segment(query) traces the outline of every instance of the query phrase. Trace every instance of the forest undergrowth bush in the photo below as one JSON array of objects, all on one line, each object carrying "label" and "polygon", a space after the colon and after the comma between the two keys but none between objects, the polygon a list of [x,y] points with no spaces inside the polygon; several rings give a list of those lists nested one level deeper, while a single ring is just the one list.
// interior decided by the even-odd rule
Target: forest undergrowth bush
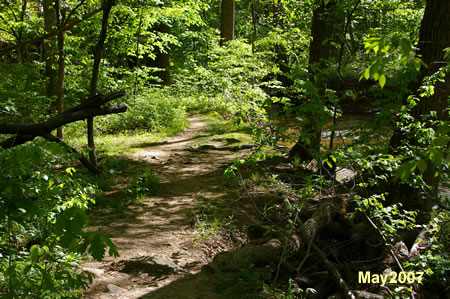
[{"label": "forest undergrowth bush", "polygon": [[90,183],[88,178],[78,174],[74,168],[61,166],[73,163],[74,156],[65,154],[65,150],[58,145],[41,143],[25,145],[1,152],[0,163],[2,169],[0,183],[0,293],[2,297],[13,298],[25,297],[32,298],[78,298],[80,289],[87,286],[90,276],[78,270],[82,258],[89,255],[98,260],[103,258],[106,247],[109,247],[109,254],[117,256],[116,246],[105,236],[100,233],[83,231],[88,223],[87,211],[99,195],[99,189]]},{"label": "forest undergrowth bush", "polygon": [[130,131],[138,129],[144,129],[157,132],[162,131],[178,132],[186,126],[187,122],[187,116],[184,108],[178,100],[170,95],[166,90],[163,89],[159,90],[154,90],[135,97],[131,96],[127,100],[128,109],[125,113],[118,115],[112,115],[102,118],[99,122],[98,126],[105,132]]},{"label": "forest undergrowth bush", "polygon": [[[448,167],[449,121],[438,121],[435,113],[414,118],[413,111],[420,101],[427,101],[428,97],[433,95],[436,82],[443,79],[448,67],[442,69],[430,77],[425,78],[417,96],[410,96],[400,109],[395,119],[395,129],[405,134],[401,144],[392,149],[386,141],[367,143],[372,137],[386,134],[386,126],[373,125],[364,130],[359,130],[353,142],[332,150],[323,151],[315,157],[320,162],[314,171],[307,163],[293,159],[289,163],[294,167],[300,167],[307,176],[295,179],[287,189],[281,187],[286,179],[286,175],[280,180],[276,173],[266,174],[254,174],[249,185],[257,184],[265,177],[263,190],[278,190],[290,203],[277,203],[259,208],[262,217],[269,229],[282,232],[287,238],[291,238],[292,232],[298,230],[297,216],[302,213],[303,203],[292,209],[292,203],[302,203],[328,196],[334,196],[343,193],[349,195],[352,200],[346,213],[349,220],[355,225],[368,221],[369,225],[375,227],[374,236],[381,241],[385,249],[395,251],[400,242],[406,243],[409,250],[415,241],[422,246],[420,254],[408,258],[395,266],[406,271],[425,272],[424,279],[420,284],[398,284],[394,291],[397,296],[407,297],[427,285],[448,285],[447,279],[450,262],[448,255],[448,226],[449,204],[447,196],[440,196],[432,183],[436,181],[448,188]],[[273,156],[278,142],[286,139],[283,128],[269,121],[266,126],[259,128],[259,145],[252,154],[245,159],[239,159],[225,171],[228,176],[236,174],[239,169],[252,169],[263,160]],[[332,161],[339,167],[353,170],[355,174],[354,180],[346,184],[337,183],[332,176],[327,176],[319,165]],[[420,232],[425,230],[429,231],[426,236],[420,235],[421,240],[416,239]],[[273,219],[283,220],[278,224],[273,225]],[[376,263],[371,266],[376,273]],[[414,237],[406,237],[412,233]]]},{"label": "forest undergrowth bush", "polygon": [[43,66],[42,64],[35,62],[28,64],[0,64],[0,96],[0,120],[13,120],[18,121],[41,120],[45,113],[35,113],[38,111],[51,111],[51,100],[44,95],[45,84],[40,79]]},{"label": "forest undergrowth bush", "polygon": [[267,95],[262,88],[261,81],[272,69],[264,63],[262,55],[252,53],[250,45],[242,40],[233,40],[222,46],[215,44],[204,54],[206,63],[202,63],[193,57],[185,62],[185,67],[177,74],[172,90],[179,98],[188,111],[207,114],[211,113],[216,116],[225,117],[237,116],[242,117],[249,117],[256,110],[260,110],[261,104],[266,99]]}]

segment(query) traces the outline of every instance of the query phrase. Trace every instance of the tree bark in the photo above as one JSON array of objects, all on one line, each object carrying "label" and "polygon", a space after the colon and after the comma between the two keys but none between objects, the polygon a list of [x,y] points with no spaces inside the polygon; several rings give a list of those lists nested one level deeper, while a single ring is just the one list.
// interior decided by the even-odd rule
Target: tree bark
[{"label": "tree bark", "polygon": [[[423,18],[421,23],[418,47],[419,49],[417,53],[428,67],[422,70],[421,74],[412,90],[417,90],[421,85],[423,78],[431,75],[435,73],[441,68],[449,64],[444,57],[444,49],[450,46],[450,24],[449,20],[450,12],[450,1],[446,0],[427,0]],[[412,112],[413,118],[420,119],[421,115],[426,115],[435,110],[438,120],[444,121],[448,121],[448,113],[445,111],[448,106],[448,98],[450,95],[450,74],[446,73],[445,82],[436,82],[434,95],[430,97],[421,99],[419,103],[413,108]],[[423,175],[424,180],[432,189],[435,196],[438,190],[438,179],[435,175],[436,170],[431,162],[428,162],[426,171]],[[407,137],[399,130],[395,130],[390,142],[390,148],[393,150],[400,145],[402,140]],[[425,209],[430,210],[433,204],[432,202],[427,202]],[[413,139],[412,143],[417,143]]]},{"label": "tree bark", "polygon": [[[22,2],[22,6],[20,16],[20,21],[23,22],[25,18],[27,6],[28,6],[28,2],[27,0],[23,0]],[[20,64],[24,61],[23,60],[22,49],[19,48],[15,51],[17,51],[18,60]],[[22,41],[23,37],[23,27],[20,27],[19,32],[18,30],[17,42],[19,43]]]},{"label": "tree bark", "polygon": [[257,36],[257,18],[256,13],[254,0],[252,0],[251,5],[252,24],[252,33],[251,46],[252,52],[254,55],[255,51],[255,44]]},{"label": "tree bark", "polygon": [[[170,59],[170,49],[166,48],[168,49],[160,49],[156,59],[157,61],[157,67],[163,69],[163,70],[157,73],[160,78],[163,82],[163,85],[168,86],[171,84],[171,80]],[[170,31],[170,29],[168,25],[161,23],[157,28],[156,30],[164,34],[168,34]]]},{"label": "tree bark", "polygon": [[127,107],[124,105],[114,105],[106,107],[101,107],[103,104],[125,95],[124,91],[104,95],[99,95],[89,99],[83,103],[64,112],[56,115],[43,122],[35,123],[0,122],[0,134],[13,134],[16,135],[4,141],[0,142],[0,147],[7,149],[32,140],[38,136],[43,136],[60,126],[73,122],[96,116],[110,114],[126,112]]},{"label": "tree bark", "polygon": [[234,39],[235,19],[235,1],[233,0],[222,0],[221,9],[221,35],[220,44],[221,46],[226,42]]},{"label": "tree bark", "polygon": [[[64,44],[65,42],[64,31],[58,30],[57,40],[58,50],[58,71],[56,91],[56,97],[57,95],[56,104],[57,112],[62,114],[64,107],[64,87],[65,65],[65,55]],[[65,18],[61,15],[61,11],[60,7],[59,0],[56,0],[55,5],[56,21],[58,29],[61,28]],[[57,128],[57,136],[59,139],[63,139],[63,127],[61,126]]]},{"label": "tree bark", "polygon": [[[422,60],[427,64],[428,68],[421,73],[423,77],[431,75],[438,71],[441,68],[448,64],[447,60],[444,57],[444,49],[450,46],[450,24],[449,20],[450,14],[450,2],[446,0],[427,0],[423,19],[421,24],[418,48],[419,48],[418,54],[422,56]],[[443,120],[447,120],[449,115],[445,111],[448,105],[448,97],[450,94],[450,77],[448,73],[445,82],[437,82],[434,95],[427,99],[420,101],[413,111],[413,116],[418,117],[421,115],[427,114],[432,111],[436,111],[438,119]]]},{"label": "tree bark", "polygon": [[[428,68],[423,72],[423,76],[428,76],[433,74],[448,63],[444,58],[444,49],[450,46],[450,1],[444,0],[427,0],[423,19],[421,25],[419,41],[419,52],[422,56],[422,60],[427,64]],[[432,111],[436,111],[438,119],[442,121],[448,121],[448,114],[445,109],[448,108],[448,99],[450,95],[450,74],[446,73],[445,82],[436,81],[435,91],[434,95],[429,98],[422,99],[412,112],[413,116],[417,119],[422,115],[428,114]],[[427,185],[431,186],[433,194],[437,196],[439,181],[435,175],[436,169],[432,163],[428,162],[423,178]],[[432,207],[433,203],[429,202],[425,208],[429,211]]]},{"label": "tree bark", "polygon": [[[44,41],[43,45],[44,49],[45,71],[45,75],[47,78],[46,91],[47,97],[55,97],[57,94],[57,82],[58,78],[57,63],[57,47],[55,39],[49,38]],[[46,34],[55,31],[57,27],[56,20],[56,13],[55,8],[52,4],[54,0],[43,0],[44,22],[44,27]]]},{"label": "tree bark", "polygon": [[309,78],[314,88],[310,93],[307,105],[311,107],[304,114],[304,122],[299,140],[290,151],[290,157],[298,156],[305,160],[310,159],[316,154],[320,152],[322,126],[325,122],[324,105],[324,97],[327,84],[326,70],[328,66],[328,60],[330,57],[331,46],[330,41],[333,34],[333,11],[336,3],[332,2],[326,5],[322,2],[313,12],[311,32],[312,40],[309,49]]}]

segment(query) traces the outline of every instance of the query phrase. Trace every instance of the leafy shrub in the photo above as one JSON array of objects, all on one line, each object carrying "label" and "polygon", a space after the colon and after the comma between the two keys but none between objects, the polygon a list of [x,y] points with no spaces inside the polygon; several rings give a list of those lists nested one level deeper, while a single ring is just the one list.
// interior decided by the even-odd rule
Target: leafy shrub
[{"label": "leafy shrub", "polygon": [[258,107],[265,100],[266,96],[260,85],[262,80],[269,72],[269,67],[265,66],[260,56],[253,54],[250,45],[240,40],[235,40],[227,43],[225,46],[214,45],[208,51],[207,55],[208,59],[205,64],[197,62],[194,58],[185,62],[185,66],[175,78],[173,89],[175,93],[184,95],[183,102],[188,111],[193,111],[203,113],[209,113],[213,112],[222,116],[230,116],[248,108],[253,107],[256,102]]},{"label": "leafy shrub", "polygon": [[150,170],[147,170],[142,173],[136,174],[133,179],[133,185],[129,188],[124,190],[124,193],[126,193],[128,198],[138,200],[143,198],[149,195],[156,195],[159,190],[158,180]]},{"label": "leafy shrub", "polygon": [[[48,114],[51,102],[48,98],[44,96],[45,85],[40,74],[42,68],[42,64],[36,63],[30,64],[0,64],[0,96],[0,119],[6,119],[17,118],[17,121],[33,120],[35,121],[41,119],[43,115]],[[48,111],[43,113],[41,111]]]},{"label": "leafy shrub", "polygon": [[148,94],[137,96],[136,98],[128,100],[128,112],[117,115],[111,115],[104,118],[99,122],[102,129],[109,132],[139,129],[145,129],[153,131],[160,131],[165,130],[174,131],[178,131],[184,128],[187,122],[186,115],[184,109],[178,101],[174,98],[169,96],[165,90],[157,90]]},{"label": "leafy shrub", "polygon": [[82,255],[88,253],[99,261],[105,255],[105,247],[109,246],[111,255],[118,255],[115,245],[101,233],[82,231],[88,221],[86,211],[98,193],[96,186],[89,184],[86,180],[76,174],[74,168],[60,169],[56,168],[68,162],[66,157],[61,158],[62,151],[59,145],[35,143],[1,152],[0,163],[2,170],[0,176],[0,295],[10,298],[24,297],[31,298],[79,297],[79,289],[87,284],[88,276],[77,272]]}]

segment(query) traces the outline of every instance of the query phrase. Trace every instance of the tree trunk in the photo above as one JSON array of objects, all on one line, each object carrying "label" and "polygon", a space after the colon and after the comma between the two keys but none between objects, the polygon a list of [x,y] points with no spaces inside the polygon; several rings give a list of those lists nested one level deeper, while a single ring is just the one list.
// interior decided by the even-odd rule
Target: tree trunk
[{"label": "tree trunk", "polygon": [[235,1],[233,0],[222,0],[221,11],[221,35],[220,44],[221,46],[226,42],[234,39],[235,17]]},{"label": "tree trunk", "polygon": [[[57,35],[58,53],[58,67],[57,88],[56,92],[57,97],[56,104],[58,113],[62,113],[64,108],[64,86],[65,66],[65,62],[64,41],[65,43],[64,35],[64,31],[60,30]],[[62,28],[62,24],[64,21],[64,17],[62,20],[60,14],[61,12],[59,2],[58,0],[55,3],[55,11],[58,29]],[[61,126],[57,128],[57,136],[59,139],[63,139],[63,127]]]},{"label": "tree trunk", "polygon": [[[103,55],[105,38],[106,39],[108,23],[109,15],[113,4],[113,0],[104,0],[102,3],[103,11],[102,26],[99,38],[94,50],[94,62],[90,88],[90,97],[95,96],[97,91],[99,69],[101,60]],[[87,119],[88,138],[89,156],[92,164],[97,168],[97,163],[95,143],[94,138],[94,120],[92,117]]]},{"label": "tree trunk", "polygon": [[[278,42],[274,44],[274,48],[273,50],[275,54],[275,62],[281,72],[276,75],[277,80],[281,82],[284,87],[291,87],[293,83],[292,79],[288,77],[291,70],[289,63],[289,55],[287,54],[287,50],[284,44]],[[282,1],[275,2],[275,0],[272,4],[272,13],[273,11],[272,25],[274,28],[278,28],[284,31],[285,25],[282,17],[283,15],[284,7]]]},{"label": "tree trunk", "polygon": [[[417,90],[420,86],[424,77],[435,73],[448,63],[444,57],[444,49],[450,46],[450,24],[449,20],[450,12],[450,1],[446,0],[427,0],[424,15],[421,24],[418,47],[419,49],[417,54],[421,55],[421,59],[425,62],[428,68],[423,69],[421,75],[413,88]],[[428,114],[432,111],[436,111],[438,119],[444,121],[448,120],[448,113],[445,111],[448,106],[448,98],[450,95],[450,76],[448,73],[445,78],[445,82],[436,82],[435,91],[434,95],[428,98],[423,98],[413,109],[412,114],[416,119],[420,119],[420,116]],[[438,179],[435,175],[435,169],[432,163],[428,162],[426,172],[422,175],[425,181],[432,189],[436,195],[438,186]],[[405,137],[399,130],[396,130],[393,135],[390,141],[390,145],[391,149],[395,149]],[[431,209],[432,203],[427,203],[425,209]]]},{"label": "tree trunk", "polygon": [[[428,68],[424,71],[423,76],[430,76],[448,63],[444,57],[444,49],[450,46],[450,1],[446,0],[427,0],[424,16],[421,25],[419,41],[419,52],[422,56],[423,61],[427,64]],[[429,98],[422,99],[417,106],[413,109],[412,113],[415,118],[428,114],[432,111],[436,111],[438,120],[448,121],[448,114],[445,109],[448,108],[448,99],[450,95],[450,74],[446,73],[445,82],[436,82],[435,91],[434,95]],[[426,170],[423,176],[424,181],[431,187],[434,194],[437,195],[439,181],[435,174],[436,170],[432,163],[428,161]],[[432,209],[432,203],[428,203],[426,209]]]},{"label": "tree trunk", "polygon": [[[171,80],[170,59],[170,49],[160,49],[158,54],[157,55],[156,59],[157,67],[163,69],[163,70],[158,72],[157,74],[163,82],[163,85],[168,86],[171,84]],[[168,25],[162,23],[158,26],[156,30],[164,34],[168,34],[170,31],[170,29]]]},{"label": "tree trunk", "polygon": [[320,152],[321,136],[322,127],[325,123],[324,104],[324,100],[325,90],[327,86],[327,77],[326,70],[328,66],[328,60],[330,56],[331,45],[330,43],[333,33],[333,11],[335,7],[335,3],[330,3],[326,5],[322,3],[313,12],[311,34],[313,39],[309,48],[309,78],[314,88],[308,95],[309,97],[306,110],[303,116],[304,121],[300,137],[298,141],[290,151],[290,157],[298,156],[303,159],[310,159],[316,154]]},{"label": "tree trunk", "polygon": [[[23,22],[25,18],[27,6],[28,6],[28,2],[27,0],[23,0],[22,2],[22,6],[20,16],[20,21]],[[17,55],[19,64],[22,64],[23,62],[22,48],[17,48]],[[17,43],[21,43],[23,38],[23,27],[20,27],[18,31],[17,42]]]},{"label": "tree trunk", "polygon": [[[51,39],[44,40],[43,46],[44,46],[45,73],[46,78],[47,76],[46,93],[48,97],[53,97],[57,95],[57,82],[58,78],[57,63],[57,48],[55,39],[51,38]],[[54,6],[52,4],[54,0],[43,0],[44,22],[44,28],[46,33],[54,32],[56,28],[56,14]]]},{"label": "tree trunk", "polygon": [[[428,67],[422,74],[423,77],[431,75],[437,71],[448,63],[444,56],[444,49],[450,46],[450,1],[444,0],[427,0],[423,19],[421,24],[418,48],[419,48],[418,54],[422,56],[422,60],[426,63]],[[437,117],[441,120],[447,120],[449,114],[444,111],[448,105],[448,97],[450,94],[450,77],[448,73],[446,77],[446,82],[437,82],[435,89],[435,93],[432,97],[420,101],[413,111],[413,116],[418,117],[433,111],[437,111]]]}]

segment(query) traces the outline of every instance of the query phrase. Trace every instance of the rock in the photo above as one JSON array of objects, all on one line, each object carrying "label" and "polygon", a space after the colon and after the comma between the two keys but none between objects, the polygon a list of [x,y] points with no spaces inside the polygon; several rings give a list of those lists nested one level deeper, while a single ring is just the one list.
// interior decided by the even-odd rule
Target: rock
[{"label": "rock", "polygon": [[400,260],[402,262],[408,260],[409,255],[409,251],[408,248],[402,240],[394,245],[393,250],[394,252]]},{"label": "rock", "polygon": [[431,242],[429,240],[431,236],[431,232],[426,229],[423,229],[418,235],[414,243],[411,248],[409,255],[409,258],[413,258],[419,255],[425,251],[425,250],[431,246]]},{"label": "rock", "polygon": [[252,264],[258,267],[263,267],[270,263],[274,260],[278,260],[280,256],[282,247],[280,241],[276,239],[273,239],[263,245],[249,244],[230,252],[221,252],[213,258],[213,263],[208,264],[212,267],[218,270],[227,272],[231,271],[235,271],[239,269],[242,264]]},{"label": "rock", "polygon": [[97,278],[99,278],[103,276],[105,271],[101,269],[91,268],[89,268],[85,267],[87,268],[82,268],[82,271],[85,272],[86,272],[93,275]]},{"label": "rock", "polygon": [[327,297],[327,299],[342,299],[344,298],[342,294],[340,293],[336,293],[332,295]]},{"label": "rock", "polygon": [[126,289],[124,289],[113,284],[108,284],[106,289],[107,289],[106,291],[110,293],[115,294],[121,293],[126,291]]},{"label": "rock", "polygon": [[174,261],[170,258],[165,256],[154,255],[152,259],[155,264],[160,264],[158,265],[166,266],[169,268],[173,269],[174,272],[180,271],[181,270],[179,266],[173,262]]},{"label": "rock", "polygon": [[[409,256],[409,251],[407,247],[403,241],[401,241],[396,243],[392,249],[396,256],[399,260],[401,262],[408,260]],[[385,256],[383,263],[387,265],[396,265],[396,262],[390,251],[386,251]]]},{"label": "rock", "polygon": [[143,274],[146,274],[152,277],[159,277],[178,273],[178,272],[183,270],[177,265],[168,257],[157,255],[153,256],[141,256],[125,260],[122,260],[111,264],[111,270],[119,271],[120,272],[135,276]]},{"label": "rock", "polygon": [[383,299],[383,296],[381,295],[376,294],[365,291],[353,291],[353,292],[356,297],[356,298],[367,299]]},{"label": "rock", "polygon": [[336,172],[336,180],[341,183],[344,184],[354,180],[357,175],[357,173],[350,169],[346,168],[339,168]]}]

